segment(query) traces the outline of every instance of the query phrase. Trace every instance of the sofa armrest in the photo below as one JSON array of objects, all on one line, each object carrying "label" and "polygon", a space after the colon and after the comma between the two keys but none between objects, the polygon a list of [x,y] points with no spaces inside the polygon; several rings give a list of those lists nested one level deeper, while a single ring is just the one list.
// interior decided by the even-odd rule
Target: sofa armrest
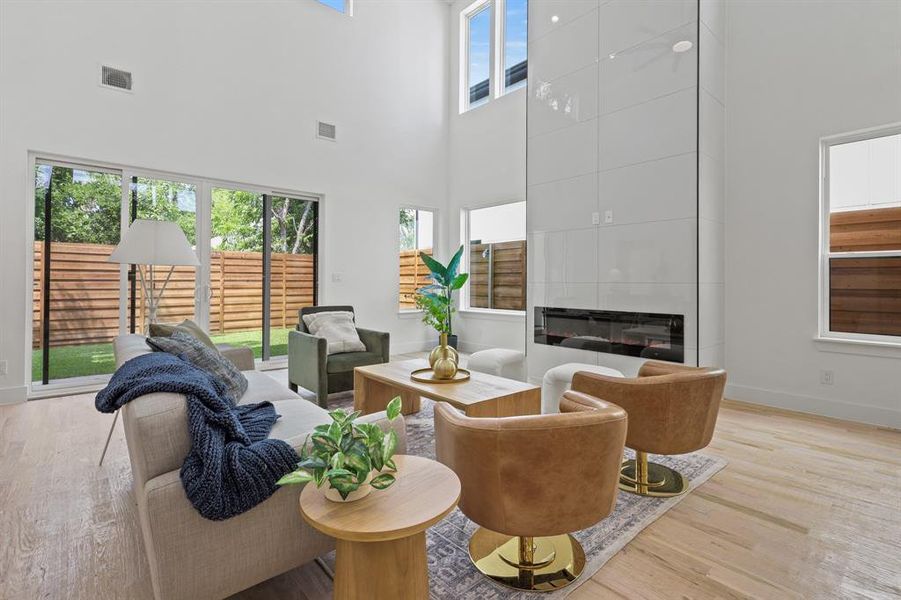
[{"label": "sofa armrest", "polygon": [[362,328],[357,328],[357,333],[369,352],[380,353],[384,362],[388,362],[390,354],[390,334],[387,332],[383,332]]},{"label": "sofa armrest", "polygon": [[326,368],[328,355],[326,339],[298,331],[290,331],[288,342],[288,373],[289,383],[299,386],[316,393],[327,392],[327,373]]},{"label": "sofa armrest", "polygon": [[233,363],[241,371],[255,370],[255,360],[253,352],[249,347],[238,347],[227,344],[221,344],[216,346],[222,355]]}]

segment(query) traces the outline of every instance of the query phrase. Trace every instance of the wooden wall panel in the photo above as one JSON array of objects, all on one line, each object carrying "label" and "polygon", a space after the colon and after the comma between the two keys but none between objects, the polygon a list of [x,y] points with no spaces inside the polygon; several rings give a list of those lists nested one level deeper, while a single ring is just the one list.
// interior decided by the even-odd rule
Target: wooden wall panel
[{"label": "wooden wall panel", "polygon": [[830,260],[830,327],[831,331],[869,334],[901,336],[901,257],[881,258],[834,258]]}]

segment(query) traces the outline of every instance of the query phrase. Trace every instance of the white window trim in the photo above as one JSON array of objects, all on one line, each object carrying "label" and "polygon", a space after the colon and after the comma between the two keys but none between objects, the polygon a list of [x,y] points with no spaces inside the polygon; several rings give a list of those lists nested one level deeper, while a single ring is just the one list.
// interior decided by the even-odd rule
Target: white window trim
[{"label": "white window trim", "polygon": [[879,257],[901,257],[901,250],[866,252],[831,252],[830,247],[829,224],[830,209],[829,192],[829,151],[832,146],[887,136],[901,134],[901,122],[893,124],[820,138],[820,175],[819,232],[818,333],[814,341],[843,343],[860,347],[875,347],[901,349],[901,336],[894,336],[830,331],[830,295],[829,266],[831,258],[851,257],[856,258]]},{"label": "white window trim", "polygon": [[[460,90],[460,114],[486,104],[492,99],[495,76],[496,63],[494,50],[496,33],[495,5],[499,0],[477,0],[460,12],[460,34],[458,42],[460,50],[459,68],[460,76],[459,86]],[[470,18],[483,10],[488,10],[490,19],[489,54],[489,88],[487,97],[475,104],[470,104],[470,62],[469,58],[470,36]]]},{"label": "white window trim", "polygon": [[[521,199],[514,199],[482,204],[461,208],[460,215],[461,219],[460,223],[461,241],[464,250],[461,262],[461,272],[471,272],[470,266],[470,215],[471,211],[525,202]],[[502,309],[475,307],[470,307],[470,280],[460,289],[459,313],[469,316],[497,317],[496,316],[520,318],[525,316],[527,311],[523,310]],[[528,239],[528,233],[524,239]]]},{"label": "white window trim", "polygon": [[[439,221],[440,214],[438,209],[431,207],[407,204],[398,205],[397,213],[399,214],[401,210],[411,210],[429,212],[432,214],[432,242],[433,240],[432,249],[433,255],[437,252],[440,247],[439,232],[440,232]],[[397,314],[401,317],[417,317],[421,315],[422,311],[416,308],[408,309],[402,309],[398,308]],[[400,274],[398,270],[396,279],[397,283],[397,291],[396,295],[399,299],[400,293]],[[397,238],[397,248],[400,249],[400,232],[398,227]]]}]

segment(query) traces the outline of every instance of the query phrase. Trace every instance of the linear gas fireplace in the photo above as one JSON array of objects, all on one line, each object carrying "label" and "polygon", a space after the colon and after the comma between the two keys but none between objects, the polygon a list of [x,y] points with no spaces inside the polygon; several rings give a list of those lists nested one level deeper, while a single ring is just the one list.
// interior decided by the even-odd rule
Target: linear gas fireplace
[{"label": "linear gas fireplace", "polygon": [[676,314],[650,313],[545,307],[535,306],[534,339],[535,343],[632,356],[684,363],[684,316]]}]

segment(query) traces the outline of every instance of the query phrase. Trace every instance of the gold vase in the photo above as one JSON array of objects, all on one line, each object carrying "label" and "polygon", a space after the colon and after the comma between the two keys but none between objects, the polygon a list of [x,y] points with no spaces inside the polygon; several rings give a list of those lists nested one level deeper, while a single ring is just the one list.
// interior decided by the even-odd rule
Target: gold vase
[{"label": "gold vase", "polygon": [[429,359],[430,365],[437,379],[453,379],[457,372],[458,368],[458,353],[454,348],[448,345],[448,338],[447,334],[441,334],[439,340],[439,345],[430,352]]}]

